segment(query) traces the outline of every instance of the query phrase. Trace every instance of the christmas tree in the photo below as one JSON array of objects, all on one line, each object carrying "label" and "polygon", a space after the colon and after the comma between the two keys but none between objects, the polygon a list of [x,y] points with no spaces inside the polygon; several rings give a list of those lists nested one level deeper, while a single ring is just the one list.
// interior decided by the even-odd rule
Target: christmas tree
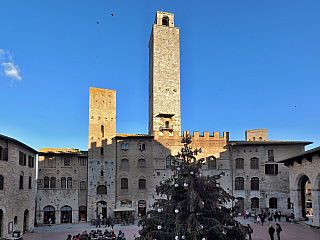
[{"label": "christmas tree", "polygon": [[224,175],[204,176],[200,176],[200,169],[202,164],[201,160],[197,161],[195,156],[201,152],[201,148],[192,150],[191,143],[191,136],[187,135],[180,140],[184,145],[179,153],[175,156],[173,156],[172,177],[161,182],[159,186],[156,186],[156,192],[162,198],[157,200],[154,204],[152,210],[138,222],[142,226],[139,237],[135,240],[157,239],[155,240],[173,240],[184,239],[189,240],[230,239],[245,240],[244,227],[232,217],[236,212],[234,208],[226,208],[224,203],[236,199],[220,187],[219,180]]}]

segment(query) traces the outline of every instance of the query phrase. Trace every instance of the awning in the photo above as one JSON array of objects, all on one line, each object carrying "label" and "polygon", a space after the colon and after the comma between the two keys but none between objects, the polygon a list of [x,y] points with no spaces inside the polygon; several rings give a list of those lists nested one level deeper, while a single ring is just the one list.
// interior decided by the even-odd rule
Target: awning
[{"label": "awning", "polygon": [[119,207],[119,208],[112,210],[116,212],[129,211],[135,211],[135,209],[127,207]]}]

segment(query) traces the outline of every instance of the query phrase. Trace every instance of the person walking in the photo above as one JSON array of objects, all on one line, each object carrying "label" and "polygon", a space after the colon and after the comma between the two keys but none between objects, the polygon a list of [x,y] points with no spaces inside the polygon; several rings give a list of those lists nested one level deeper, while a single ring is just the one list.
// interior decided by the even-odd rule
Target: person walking
[{"label": "person walking", "polygon": [[101,227],[100,224],[100,219],[98,217],[96,220],[96,229],[99,225],[99,229]]},{"label": "person walking", "polygon": [[268,230],[269,235],[271,240],[274,240],[274,236],[275,230],[273,226],[271,224]]},{"label": "person walking", "polygon": [[291,224],[294,224],[294,214],[292,212],[290,216],[291,222]]},{"label": "person walking", "polygon": [[253,229],[251,228],[250,224],[247,224],[247,229],[246,227],[247,233],[249,236],[249,240],[252,240],[251,234],[253,233]]},{"label": "person walking", "polygon": [[52,221],[50,217],[48,221],[49,221],[49,227],[52,227]]},{"label": "person walking", "polygon": [[279,223],[276,223],[276,229],[278,240],[280,240],[280,233],[282,230],[282,229]]}]

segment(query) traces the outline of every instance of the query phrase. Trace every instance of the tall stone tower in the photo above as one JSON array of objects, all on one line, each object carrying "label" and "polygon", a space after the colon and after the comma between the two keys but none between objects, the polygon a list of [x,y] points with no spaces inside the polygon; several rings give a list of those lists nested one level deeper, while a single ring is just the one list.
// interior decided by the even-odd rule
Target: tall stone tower
[{"label": "tall stone tower", "polygon": [[115,191],[116,159],[116,145],[113,139],[116,135],[116,91],[114,90],[95,88],[90,87],[89,98],[89,114],[88,165],[88,181],[87,186],[88,190],[87,205],[87,220],[96,218],[100,215],[107,216],[113,216],[113,207],[115,200]]},{"label": "tall stone tower", "polygon": [[149,45],[149,134],[162,136],[165,131],[169,131],[169,135],[180,135],[181,131],[180,98],[180,59],[179,36],[179,28],[174,27],[174,14],[165,12],[157,11],[155,21],[152,28]]}]

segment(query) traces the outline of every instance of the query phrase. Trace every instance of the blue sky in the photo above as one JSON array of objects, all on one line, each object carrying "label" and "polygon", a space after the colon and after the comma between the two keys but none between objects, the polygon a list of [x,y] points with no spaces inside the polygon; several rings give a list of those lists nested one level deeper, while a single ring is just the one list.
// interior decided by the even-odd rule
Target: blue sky
[{"label": "blue sky", "polygon": [[47,147],[88,149],[88,107],[89,87],[117,89],[117,133],[148,133],[148,44],[152,25],[157,10],[175,13],[175,26],[180,28],[181,74],[181,99],[182,131],[230,132],[230,140],[244,140],[245,129],[268,128],[268,140],[290,140],[315,142],[307,148],[320,146],[320,103],[319,99],[320,81],[320,1],[236,1],[229,0],[203,1],[145,0],[123,1],[93,0],[89,1],[43,0],[34,1],[2,0],[0,6],[0,101],[0,133],[17,139],[36,149]]}]

